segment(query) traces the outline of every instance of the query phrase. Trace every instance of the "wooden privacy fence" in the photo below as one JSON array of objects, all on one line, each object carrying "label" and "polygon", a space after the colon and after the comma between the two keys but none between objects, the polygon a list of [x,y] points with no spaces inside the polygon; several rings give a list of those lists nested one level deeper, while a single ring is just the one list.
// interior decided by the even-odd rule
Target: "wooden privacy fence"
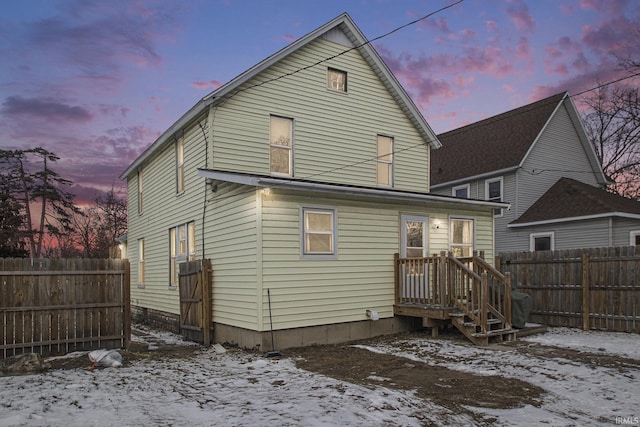
[{"label": "wooden privacy fence", "polygon": [[3,358],[25,353],[33,352],[48,356],[64,354],[72,351],[127,347],[131,336],[130,286],[130,272],[128,260],[120,259],[0,259],[0,351]]},{"label": "wooden privacy fence", "polygon": [[501,253],[497,258],[496,264],[502,272],[511,272],[513,286],[532,296],[532,306],[530,321],[551,326],[561,326],[614,331],[640,332],[640,246],[618,247],[549,251]]},{"label": "wooden privacy fence", "polygon": [[211,262],[207,259],[186,262],[179,264],[180,321],[180,332],[187,339],[201,343],[208,347],[211,343],[212,312],[211,299]]}]

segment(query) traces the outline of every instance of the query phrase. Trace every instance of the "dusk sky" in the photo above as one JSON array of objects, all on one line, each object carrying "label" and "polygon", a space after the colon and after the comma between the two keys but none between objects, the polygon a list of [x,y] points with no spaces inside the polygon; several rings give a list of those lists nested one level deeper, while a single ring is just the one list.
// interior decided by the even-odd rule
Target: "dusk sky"
[{"label": "dusk sky", "polygon": [[[78,203],[95,198],[97,191],[125,187],[118,177],[135,158],[199,99],[276,51],[346,11],[370,40],[454,2],[450,0],[230,0],[208,1],[23,0],[1,2],[0,33],[0,148],[9,149],[41,146],[62,157],[55,168],[64,177],[73,180]],[[398,78],[437,134],[566,90],[572,95],[626,75],[615,56],[640,58],[640,0],[468,0],[374,42],[374,46]],[[637,77],[625,83],[640,85]]]}]

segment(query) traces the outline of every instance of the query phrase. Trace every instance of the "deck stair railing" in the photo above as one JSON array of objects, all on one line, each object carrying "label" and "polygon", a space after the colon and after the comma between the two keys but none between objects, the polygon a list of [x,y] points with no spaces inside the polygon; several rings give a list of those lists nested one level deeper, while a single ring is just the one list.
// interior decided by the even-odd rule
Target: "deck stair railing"
[{"label": "deck stair railing", "polygon": [[395,273],[396,304],[405,307],[409,305],[448,308],[452,309],[449,315],[451,322],[473,342],[481,346],[497,340],[512,340],[515,334],[511,327],[511,282],[509,273],[503,274],[485,261],[482,253],[473,252],[473,256],[457,258],[451,253],[441,252],[440,254],[422,258],[400,258],[396,253],[395,260]]}]

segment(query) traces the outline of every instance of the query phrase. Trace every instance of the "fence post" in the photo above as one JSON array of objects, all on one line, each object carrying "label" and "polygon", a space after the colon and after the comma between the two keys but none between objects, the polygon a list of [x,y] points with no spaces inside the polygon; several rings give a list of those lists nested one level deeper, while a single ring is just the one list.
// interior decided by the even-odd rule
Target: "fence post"
[{"label": "fence post", "polygon": [[590,328],[590,280],[589,273],[590,269],[589,260],[589,253],[585,250],[582,255],[582,306],[583,330],[588,331]]},{"label": "fence post", "polygon": [[511,327],[512,323],[512,319],[511,298],[511,273],[509,272],[504,273],[505,279],[504,308],[506,321]]}]

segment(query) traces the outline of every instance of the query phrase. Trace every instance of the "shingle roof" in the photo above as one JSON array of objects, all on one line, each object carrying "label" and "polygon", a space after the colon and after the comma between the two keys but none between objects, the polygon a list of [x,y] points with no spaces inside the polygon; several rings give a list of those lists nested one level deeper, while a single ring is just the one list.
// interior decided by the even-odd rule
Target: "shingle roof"
[{"label": "shingle roof", "polygon": [[442,148],[431,151],[430,184],[434,185],[490,172],[518,166],[559,104],[568,93],[563,92],[530,104],[448,132],[438,135]]},{"label": "shingle roof", "polygon": [[640,202],[617,195],[596,187],[568,178],[561,178],[522,215],[516,220],[511,222],[510,225],[525,224],[536,222],[556,220],[564,218],[571,218],[619,213],[640,215]]}]

